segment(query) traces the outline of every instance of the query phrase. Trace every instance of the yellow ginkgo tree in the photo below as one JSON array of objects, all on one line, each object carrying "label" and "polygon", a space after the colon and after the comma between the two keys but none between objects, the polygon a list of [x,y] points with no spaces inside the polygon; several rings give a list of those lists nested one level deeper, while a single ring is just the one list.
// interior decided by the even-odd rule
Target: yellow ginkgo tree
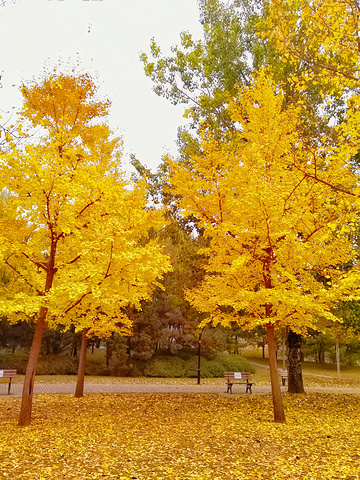
[{"label": "yellow ginkgo tree", "polygon": [[289,61],[299,67],[300,74],[297,80],[298,88],[304,88],[307,82],[316,82],[322,86],[324,94],[338,95],[344,92],[359,92],[360,82],[359,72],[360,62],[360,41],[359,37],[360,7],[357,0],[317,0],[310,2],[306,0],[272,0],[268,5],[267,12],[259,26],[263,36],[270,38],[284,61]]},{"label": "yellow ginkgo tree", "polygon": [[[94,82],[89,75],[72,72],[67,74],[54,72],[40,81],[34,81],[22,89],[24,100],[22,112],[23,122],[30,121],[37,132],[21,146],[12,145],[1,158],[1,184],[9,190],[4,228],[1,235],[1,262],[13,278],[0,302],[1,311],[12,321],[33,320],[36,326],[25,377],[19,425],[28,425],[31,420],[32,399],[37,361],[44,329],[60,324],[67,328],[73,323],[79,331],[84,329],[106,337],[114,331],[128,331],[132,324],[124,313],[124,307],[131,305],[139,308],[142,300],[149,299],[162,274],[170,269],[169,261],[162,253],[160,245],[149,237],[149,229],[162,228],[162,213],[146,207],[145,186],[129,183],[120,169],[121,142],[113,136],[104,120],[111,102],[99,100]],[[16,234],[13,227],[15,220],[23,225]]]},{"label": "yellow ginkgo tree", "polygon": [[[249,331],[259,325],[266,327],[275,422],[284,422],[285,418],[277,372],[275,337],[275,330],[287,327],[298,333],[305,332],[308,327],[319,328],[319,320],[337,321],[330,308],[343,295],[349,294],[349,285],[356,289],[359,282],[356,267],[344,274],[339,266],[355,258],[355,250],[345,234],[356,220],[358,197],[342,191],[356,191],[356,179],[350,167],[351,150],[345,141],[332,149],[320,144],[309,147],[308,140],[302,141],[299,114],[295,106],[284,107],[284,95],[267,74],[260,72],[250,86],[240,89],[238,98],[230,102],[229,109],[239,131],[236,138],[225,144],[205,134],[202,140],[203,154],[182,163],[169,160],[172,191],[180,196],[179,205],[186,215],[195,215],[209,240],[210,246],[200,252],[208,256],[207,275],[199,288],[187,291],[187,299],[201,312],[209,312],[206,321],[227,326],[234,321]],[[314,179],[317,175],[321,177],[321,182]]]}]

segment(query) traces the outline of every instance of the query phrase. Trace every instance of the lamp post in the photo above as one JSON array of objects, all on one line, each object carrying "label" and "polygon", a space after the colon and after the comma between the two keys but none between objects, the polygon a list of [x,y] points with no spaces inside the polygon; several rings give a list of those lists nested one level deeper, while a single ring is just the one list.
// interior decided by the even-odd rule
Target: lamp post
[{"label": "lamp post", "polygon": [[201,340],[203,332],[205,327],[203,327],[203,329],[199,332],[198,337],[198,365],[197,380],[197,384],[200,385],[201,371]]}]

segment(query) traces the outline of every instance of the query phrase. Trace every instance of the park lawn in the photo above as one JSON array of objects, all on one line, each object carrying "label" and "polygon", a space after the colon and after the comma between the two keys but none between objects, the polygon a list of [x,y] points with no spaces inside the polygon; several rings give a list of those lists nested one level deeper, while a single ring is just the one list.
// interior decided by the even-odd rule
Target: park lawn
[{"label": "park lawn", "polygon": [[[341,378],[339,379],[337,375],[336,365],[328,363],[324,364],[313,362],[302,362],[302,369],[305,391],[307,387],[320,387],[329,388],[333,387],[360,388],[360,366],[356,365],[348,366],[341,365]],[[268,359],[252,358],[247,358],[255,369],[255,379],[256,385],[269,385],[270,381],[268,363]],[[281,369],[283,365],[282,360],[278,360],[278,368]]]},{"label": "park lawn", "polygon": [[272,407],[270,395],[245,395],[233,397],[191,394],[89,394],[79,400],[69,395],[35,395],[32,426],[22,428],[16,427],[20,402],[19,398],[0,398],[0,479],[33,480],[65,479],[70,480],[111,479],[125,480],[138,479],[197,480],[286,479],[355,479],[360,477],[360,453],[359,448],[360,426],[360,397],[355,395],[290,395],[284,394],[287,424],[275,424],[272,420]]}]

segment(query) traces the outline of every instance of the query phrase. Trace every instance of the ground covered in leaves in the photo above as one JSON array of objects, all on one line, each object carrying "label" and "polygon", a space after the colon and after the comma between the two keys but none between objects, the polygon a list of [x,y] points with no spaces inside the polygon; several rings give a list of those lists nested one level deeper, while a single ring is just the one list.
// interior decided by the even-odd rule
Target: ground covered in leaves
[{"label": "ground covered in leaves", "polygon": [[275,424],[272,420],[272,405],[270,396],[260,395],[228,397],[215,395],[176,394],[89,394],[80,400],[68,395],[35,395],[34,400],[33,422],[30,427],[18,428],[17,424],[20,402],[20,398],[0,398],[0,479],[43,480],[59,479],[74,480],[107,479],[127,480],[136,479],[196,480],[258,479],[279,480],[302,479],[341,479],[354,480],[360,478],[360,397],[355,395],[284,395],[287,419],[287,424]]}]

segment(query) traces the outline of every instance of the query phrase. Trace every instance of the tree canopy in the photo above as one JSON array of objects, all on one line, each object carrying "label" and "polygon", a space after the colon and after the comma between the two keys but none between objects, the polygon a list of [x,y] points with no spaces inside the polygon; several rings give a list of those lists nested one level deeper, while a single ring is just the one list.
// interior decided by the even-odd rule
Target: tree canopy
[{"label": "tree canopy", "polygon": [[[140,306],[141,301],[150,297],[159,277],[170,268],[168,260],[162,253],[157,241],[148,237],[149,228],[160,228],[163,223],[161,211],[146,208],[145,185],[129,183],[122,172],[120,164],[121,141],[113,137],[106,123],[101,121],[108,111],[111,102],[99,100],[94,82],[87,74],[78,75],[72,74],[53,74],[39,82],[35,82],[23,87],[24,103],[22,119],[41,129],[38,136],[20,147],[13,144],[10,153],[2,157],[1,177],[3,185],[10,191],[6,207],[8,218],[12,223],[2,232],[1,247],[3,264],[15,279],[6,291],[7,298],[1,300],[2,311],[8,314],[10,320],[35,319],[40,337],[46,326],[54,326],[59,323],[67,328],[74,323],[79,329],[88,328],[90,333],[105,336],[116,330],[129,332],[131,322],[123,311],[126,305]],[[13,230],[14,222],[21,222],[22,229]],[[34,365],[27,374],[30,380]],[[24,383],[24,391],[32,388]],[[30,422],[28,413],[25,422]]]}]

